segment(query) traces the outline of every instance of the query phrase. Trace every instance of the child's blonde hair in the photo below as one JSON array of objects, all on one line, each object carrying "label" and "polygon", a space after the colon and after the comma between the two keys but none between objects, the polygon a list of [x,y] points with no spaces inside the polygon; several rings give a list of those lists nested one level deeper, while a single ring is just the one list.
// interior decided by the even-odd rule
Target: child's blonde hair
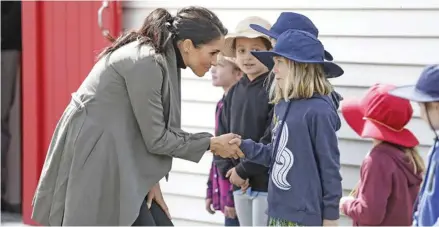
[{"label": "child's blonde hair", "polygon": [[295,62],[284,58],[287,62],[289,70],[287,75],[284,79],[283,87],[278,86],[274,79],[270,88],[270,97],[271,103],[277,104],[282,98],[286,101],[290,99],[305,99],[310,98],[316,93],[322,95],[329,95],[333,91],[333,87],[327,79],[326,75],[323,69],[322,65],[318,64],[302,63]]}]

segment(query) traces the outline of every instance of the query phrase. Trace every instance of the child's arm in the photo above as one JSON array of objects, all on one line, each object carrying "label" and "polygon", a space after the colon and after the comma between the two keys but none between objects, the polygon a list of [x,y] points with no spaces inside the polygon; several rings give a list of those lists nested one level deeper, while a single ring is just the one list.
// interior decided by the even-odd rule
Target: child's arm
[{"label": "child's arm", "polygon": [[342,183],[341,185],[342,178],[339,171],[340,169],[340,156],[338,146],[338,140],[336,134],[337,126],[339,123],[339,117],[335,111],[327,109],[323,109],[310,113],[312,117],[310,126],[311,138],[314,145],[317,164],[320,172],[322,188],[323,190],[323,219],[330,220],[335,220],[339,219],[339,202],[342,195]]},{"label": "child's arm", "polygon": [[250,139],[245,139],[247,140],[242,140],[240,146],[241,150],[244,152],[245,156],[245,160],[267,167],[269,167],[271,163],[272,151],[272,144],[270,143],[266,145],[262,143],[257,143]]},{"label": "child's arm", "polygon": [[227,196],[226,203],[225,205],[229,207],[234,207],[234,201],[233,192],[233,190],[234,192],[233,187],[234,189],[233,184],[230,184],[229,190]]},{"label": "child's arm", "polygon": [[209,175],[208,179],[207,184],[206,199],[212,199],[212,181],[214,173],[214,165],[213,160],[212,162]]},{"label": "child's arm", "polygon": [[363,187],[358,192],[358,198],[346,201],[345,203],[341,205],[342,212],[357,222],[361,223],[361,225],[380,225],[386,214],[387,200],[390,195],[392,186],[392,171],[389,171],[388,163],[394,162],[391,158],[385,155],[379,155],[383,153],[380,151],[377,152],[371,152],[369,157],[366,158],[361,168],[361,178]]}]

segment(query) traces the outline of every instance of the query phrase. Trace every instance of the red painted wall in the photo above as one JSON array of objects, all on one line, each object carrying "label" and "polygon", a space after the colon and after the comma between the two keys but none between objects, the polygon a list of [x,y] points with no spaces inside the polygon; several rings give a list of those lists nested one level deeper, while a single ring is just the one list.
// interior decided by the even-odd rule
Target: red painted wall
[{"label": "red painted wall", "polygon": [[[70,94],[75,91],[93,66],[96,56],[102,48],[109,44],[108,40],[104,38],[98,25],[98,9],[102,6],[102,1],[23,1],[22,6],[23,43],[22,90],[23,95],[22,110],[23,176],[22,180],[23,194],[23,221],[27,224],[37,224],[30,220],[32,210],[31,203],[39,178],[47,149],[54,129],[58,121],[70,99]],[[104,26],[116,37],[121,30],[122,11],[120,2],[109,2],[109,8],[105,9],[103,15]]]}]

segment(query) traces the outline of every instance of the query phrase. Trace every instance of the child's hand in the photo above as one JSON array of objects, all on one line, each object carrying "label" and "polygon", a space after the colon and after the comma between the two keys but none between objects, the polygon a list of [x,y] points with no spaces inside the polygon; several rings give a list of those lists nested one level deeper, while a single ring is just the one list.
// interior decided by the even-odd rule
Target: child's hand
[{"label": "child's hand", "polygon": [[235,144],[239,147],[240,146],[242,141],[240,137],[235,137],[237,138],[233,138],[233,139],[229,141],[229,144]]},{"label": "child's hand", "polygon": [[343,208],[343,204],[347,202],[347,201],[354,200],[356,199],[352,196],[345,196],[341,198],[339,203],[339,207],[340,213],[343,213],[344,215]]},{"label": "child's hand", "polygon": [[249,179],[245,180],[245,182],[242,186],[241,184],[241,190],[242,192],[246,192],[247,188],[248,190],[249,184]]},{"label": "child's hand", "polygon": [[205,204],[206,202],[205,207],[208,212],[208,213],[213,214],[215,214],[215,212],[212,208],[212,199],[206,199]]},{"label": "child's hand", "polygon": [[239,176],[236,172],[235,168],[233,168],[231,169],[227,172],[226,177],[230,179],[228,180],[233,184],[240,187],[245,184],[245,180],[240,177]]}]

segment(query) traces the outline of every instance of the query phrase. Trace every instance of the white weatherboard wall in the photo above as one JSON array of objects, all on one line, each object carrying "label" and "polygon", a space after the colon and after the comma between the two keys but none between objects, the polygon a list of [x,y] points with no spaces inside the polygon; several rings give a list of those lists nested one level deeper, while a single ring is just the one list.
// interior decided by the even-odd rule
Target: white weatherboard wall
[{"label": "white weatherboard wall", "polygon": [[[320,38],[325,46],[333,55],[335,59],[345,70],[345,75],[331,81],[345,98],[359,96],[371,85],[378,82],[400,85],[414,83],[425,65],[439,62],[439,0],[394,0],[390,1],[374,0],[340,0],[252,1],[212,1],[192,0],[180,1],[174,0],[162,1],[142,0],[144,1],[123,2],[124,29],[137,28],[142,24],[145,16],[155,8],[164,7],[174,13],[181,7],[192,5],[204,6],[214,11],[231,32],[239,21],[248,16],[260,16],[274,23],[281,11],[292,11],[304,14],[311,18],[320,30]],[[163,182],[162,187],[174,221],[176,225],[222,225],[224,217],[220,214],[210,215],[204,210],[204,202],[207,178],[212,155],[206,155],[199,164],[175,159],[169,182]],[[212,87],[209,74],[204,78],[198,78],[189,70],[184,70],[182,85],[182,116],[183,128],[191,132],[206,131],[213,132],[215,103],[222,95],[221,89]],[[346,194],[353,188],[359,178],[359,165],[371,146],[370,142],[358,137],[343,120],[343,125],[338,134],[341,153],[343,184]],[[418,106],[414,105],[415,115],[409,126],[418,137],[421,143],[420,149],[424,158],[432,142],[433,135],[420,119]],[[340,225],[351,225],[347,218],[343,216]]]}]

